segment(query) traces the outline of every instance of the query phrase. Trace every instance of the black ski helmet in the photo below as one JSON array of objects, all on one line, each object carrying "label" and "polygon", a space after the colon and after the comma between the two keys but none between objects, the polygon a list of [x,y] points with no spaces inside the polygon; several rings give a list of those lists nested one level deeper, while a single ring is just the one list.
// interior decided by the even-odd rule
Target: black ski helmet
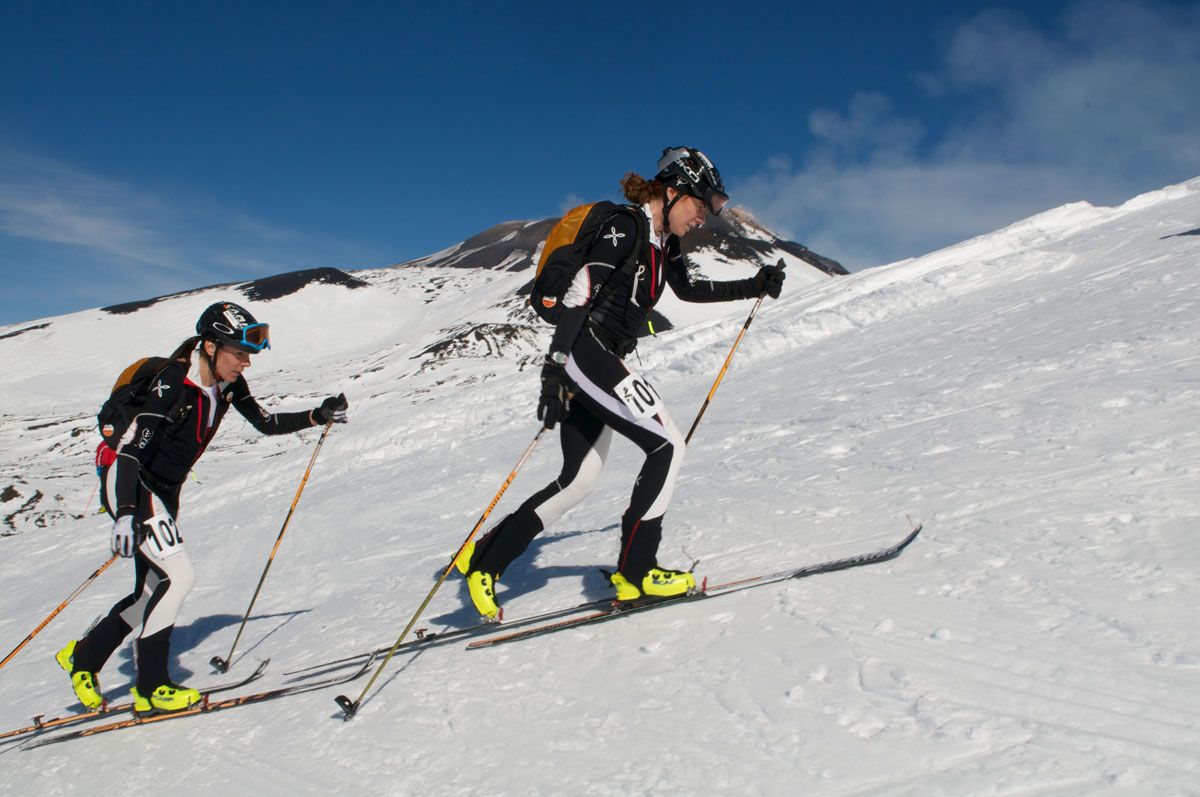
[{"label": "black ski helmet", "polygon": [[196,323],[196,332],[203,340],[212,340],[220,345],[239,349],[249,353],[257,353],[270,347],[268,324],[257,322],[251,313],[244,308],[231,302],[217,302],[205,309]]},{"label": "black ski helmet", "polygon": [[729,198],[725,190],[721,176],[713,163],[699,150],[687,147],[669,147],[664,150],[657,164],[658,172],[655,179],[668,187],[674,188],[680,193],[692,196],[703,201],[709,211],[718,216]]}]

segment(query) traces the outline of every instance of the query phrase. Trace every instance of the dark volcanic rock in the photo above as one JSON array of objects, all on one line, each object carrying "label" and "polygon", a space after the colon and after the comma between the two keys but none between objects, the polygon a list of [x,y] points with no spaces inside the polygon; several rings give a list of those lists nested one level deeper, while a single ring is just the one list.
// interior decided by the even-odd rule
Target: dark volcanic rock
[{"label": "dark volcanic rock", "polygon": [[152,306],[162,300],[190,295],[214,288],[225,287],[230,284],[219,284],[191,290],[176,292],[142,300],[99,308],[104,312],[115,314],[130,314],[142,309]]},{"label": "dark volcanic rock", "polygon": [[776,237],[748,213],[740,208],[735,207],[720,216],[710,216],[705,226],[686,235],[682,240],[682,247],[685,255],[707,248],[718,252],[727,259],[757,262],[769,261],[770,252],[778,248],[833,276],[845,276],[849,272],[836,261],[813,252],[801,244]]},{"label": "dark volcanic rock", "polygon": [[537,350],[537,330],[529,325],[505,323],[481,323],[459,325],[443,330],[445,337],[413,356],[413,360],[424,360],[422,371],[446,361],[467,358],[498,358],[516,356],[529,353]]},{"label": "dark volcanic rock", "polygon": [[325,284],[340,285],[353,289],[367,286],[369,284],[338,269],[326,267],[289,272],[241,284],[236,287],[251,301],[268,301],[292,294],[311,284]]},{"label": "dark volcanic rock", "polygon": [[536,222],[514,221],[501,223],[464,241],[444,256],[399,264],[405,266],[415,262],[428,266],[480,269],[495,269],[504,264],[505,270],[515,272],[530,268],[533,264],[533,255],[558,219],[547,219]]},{"label": "dark volcanic rock", "polygon": [[12,338],[24,333],[48,327],[50,325],[48,322],[27,327],[4,334],[0,335],[0,339]]},{"label": "dark volcanic rock", "polygon": [[350,289],[363,287],[369,284],[338,269],[326,267],[288,272],[244,283],[224,283],[101,308],[105,312],[113,314],[129,314],[151,306],[165,299],[181,297],[219,288],[227,288],[240,291],[250,301],[267,301],[287,296],[310,284],[318,283],[342,285]]}]

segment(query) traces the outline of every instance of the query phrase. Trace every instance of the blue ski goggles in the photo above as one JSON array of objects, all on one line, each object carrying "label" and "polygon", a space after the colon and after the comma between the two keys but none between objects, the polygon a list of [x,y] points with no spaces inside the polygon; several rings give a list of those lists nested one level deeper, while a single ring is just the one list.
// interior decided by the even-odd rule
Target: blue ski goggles
[{"label": "blue ski goggles", "polygon": [[232,344],[250,353],[257,353],[270,348],[269,333],[269,325],[265,323],[257,323],[241,328],[239,337],[234,339]]}]

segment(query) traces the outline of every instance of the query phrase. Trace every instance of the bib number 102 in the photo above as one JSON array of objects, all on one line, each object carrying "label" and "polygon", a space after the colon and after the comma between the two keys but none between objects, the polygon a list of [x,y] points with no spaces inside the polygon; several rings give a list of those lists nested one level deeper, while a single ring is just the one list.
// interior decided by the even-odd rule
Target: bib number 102
[{"label": "bib number 102", "polygon": [[661,408],[661,397],[649,382],[637,374],[631,374],[616,386],[616,394],[635,418],[640,419],[648,418],[657,414]]},{"label": "bib number 102", "polygon": [[144,524],[146,531],[146,543],[156,558],[161,559],[171,556],[183,550],[183,540],[175,521],[169,514],[163,513],[148,519]]}]

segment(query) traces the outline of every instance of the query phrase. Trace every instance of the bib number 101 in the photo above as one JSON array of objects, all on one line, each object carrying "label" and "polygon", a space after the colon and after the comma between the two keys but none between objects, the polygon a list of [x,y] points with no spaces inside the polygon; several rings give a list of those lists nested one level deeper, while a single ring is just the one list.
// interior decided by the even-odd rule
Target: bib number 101
[{"label": "bib number 101", "polygon": [[637,374],[631,374],[616,386],[616,394],[635,418],[642,419],[654,416],[661,410],[661,398],[657,391],[644,378]]}]

